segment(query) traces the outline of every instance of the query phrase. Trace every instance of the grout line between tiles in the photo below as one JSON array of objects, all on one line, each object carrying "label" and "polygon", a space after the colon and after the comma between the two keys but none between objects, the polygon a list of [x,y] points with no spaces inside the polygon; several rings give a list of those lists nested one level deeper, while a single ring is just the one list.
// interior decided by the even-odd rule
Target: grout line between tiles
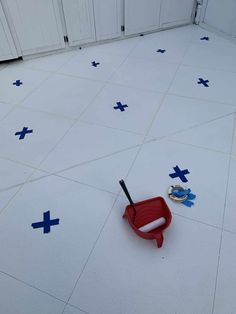
[{"label": "grout line between tiles", "polygon": [[[228,170],[228,174],[226,186],[225,197],[224,204],[224,208],[222,220],[221,233],[220,241],[219,246],[218,258],[216,274],[216,278],[215,283],[213,300],[212,309],[212,314],[214,314],[215,310],[215,306],[216,296],[217,291],[218,279],[220,263],[221,253],[223,240],[224,224],[226,211],[228,192],[230,176],[230,172],[232,160],[233,159],[229,158]],[[232,154],[234,136],[234,132],[236,128],[236,121],[234,121],[234,128],[232,136],[231,145],[231,152]]]},{"label": "grout line between tiles", "polygon": [[43,294],[47,295],[52,298],[57,300],[65,304],[65,303],[66,302],[61,299],[45,291],[40,289],[35,286],[20,279],[4,271],[0,270],[0,273],[17,281],[24,285],[29,287],[42,293]]}]

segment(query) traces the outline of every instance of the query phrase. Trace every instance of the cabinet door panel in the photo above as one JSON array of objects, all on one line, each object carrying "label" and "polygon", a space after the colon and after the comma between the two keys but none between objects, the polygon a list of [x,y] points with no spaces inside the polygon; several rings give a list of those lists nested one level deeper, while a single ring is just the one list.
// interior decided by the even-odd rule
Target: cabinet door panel
[{"label": "cabinet door panel", "polygon": [[17,52],[7,23],[3,9],[0,2],[0,61],[2,61],[17,58]]},{"label": "cabinet door panel", "polygon": [[125,0],[125,34],[128,35],[158,29],[160,24],[160,18],[161,0]]},{"label": "cabinet door panel", "polygon": [[94,15],[93,14],[93,4],[92,0],[63,0],[63,6],[65,17],[68,36],[69,41],[69,45],[72,46],[80,44],[87,43],[95,41]]},{"label": "cabinet door panel", "polygon": [[95,22],[96,34],[97,40],[101,40],[119,37],[121,36],[121,0],[94,0],[94,6]]},{"label": "cabinet door panel", "polygon": [[65,46],[62,27],[61,19],[57,0],[42,0],[38,1],[26,0],[8,0],[4,2],[6,5],[17,36],[23,55],[33,54],[39,52],[48,51],[61,48]]}]

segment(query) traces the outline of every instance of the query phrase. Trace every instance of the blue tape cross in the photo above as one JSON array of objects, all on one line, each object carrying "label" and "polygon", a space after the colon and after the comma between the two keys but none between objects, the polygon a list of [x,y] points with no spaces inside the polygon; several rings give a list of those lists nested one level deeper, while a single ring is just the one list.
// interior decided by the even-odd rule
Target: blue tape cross
[{"label": "blue tape cross", "polygon": [[209,41],[209,37],[207,36],[202,37],[200,40],[204,40]]},{"label": "blue tape cross", "polygon": [[165,53],[166,50],[164,49],[158,49],[157,52],[164,53]]},{"label": "blue tape cross", "polygon": [[199,80],[198,84],[202,84],[206,87],[209,87],[208,82],[209,84],[209,80],[205,80],[201,78],[199,78]]},{"label": "blue tape cross", "polygon": [[179,170],[181,169],[177,166],[173,168],[175,171],[176,172],[168,175],[172,178],[180,177],[178,178],[180,178],[182,182],[188,182],[187,178],[184,176],[190,173],[188,170],[188,169],[183,170]]},{"label": "blue tape cross", "polygon": [[117,102],[117,106],[116,107],[112,107],[116,110],[118,109],[122,112],[126,110],[123,108],[127,108],[129,106],[125,104],[126,105],[122,105],[122,103],[121,102]]},{"label": "blue tape cross", "polygon": [[28,127],[24,127],[22,131],[18,132],[15,133],[15,137],[16,136],[20,135],[19,140],[20,140],[24,139],[26,134],[31,133],[33,133],[33,130],[28,130]]},{"label": "blue tape cross", "polygon": [[192,193],[191,194],[191,189],[188,189],[184,191],[182,190],[178,190],[173,192],[173,196],[174,195],[177,197],[181,197],[185,195],[187,195],[187,199],[186,200],[181,202],[183,204],[188,207],[190,207],[194,205],[194,202],[193,201],[196,197],[196,195]]},{"label": "blue tape cross", "polygon": [[51,229],[51,226],[60,224],[59,223],[59,219],[56,219],[50,220],[50,211],[46,211],[48,212],[44,212],[43,217],[44,215],[44,220],[40,222],[32,223],[33,224],[31,226],[35,229],[39,228],[43,228],[43,233],[50,233]]},{"label": "blue tape cross", "polygon": [[15,80],[17,81],[13,82],[13,85],[18,86],[22,85],[24,83],[19,80]]},{"label": "blue tape cross", "polygon": [[90,62],[92,63],[92,66],[96,67],[101,64],[98,62],[92,61],[94,62]]}]

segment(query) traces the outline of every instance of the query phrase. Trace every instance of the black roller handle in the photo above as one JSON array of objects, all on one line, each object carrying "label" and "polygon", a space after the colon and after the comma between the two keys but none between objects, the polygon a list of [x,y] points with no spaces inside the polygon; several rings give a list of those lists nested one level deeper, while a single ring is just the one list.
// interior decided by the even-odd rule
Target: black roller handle
[{"label": "black roller handle", "polygon": [[120,180],[119,183],[124,192],[130,203],[130,204],[132,207],[134,211],[134,217],[133,222],[135,221],[136,215],[136,210],[134,206],[134,203],[131,197],[124,181],[125,180]]}]

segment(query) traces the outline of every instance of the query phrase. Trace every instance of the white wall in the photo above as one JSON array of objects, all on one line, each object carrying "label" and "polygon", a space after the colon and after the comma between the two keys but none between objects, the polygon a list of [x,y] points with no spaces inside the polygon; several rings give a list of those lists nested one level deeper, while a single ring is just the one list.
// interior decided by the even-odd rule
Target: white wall
[{"label": "white wall", "polygon": [[220,31],[228,35],[236,37],[236,0],[209,0],[206,4],[206,8],[205,15],[203,19],[203,23]]}]

